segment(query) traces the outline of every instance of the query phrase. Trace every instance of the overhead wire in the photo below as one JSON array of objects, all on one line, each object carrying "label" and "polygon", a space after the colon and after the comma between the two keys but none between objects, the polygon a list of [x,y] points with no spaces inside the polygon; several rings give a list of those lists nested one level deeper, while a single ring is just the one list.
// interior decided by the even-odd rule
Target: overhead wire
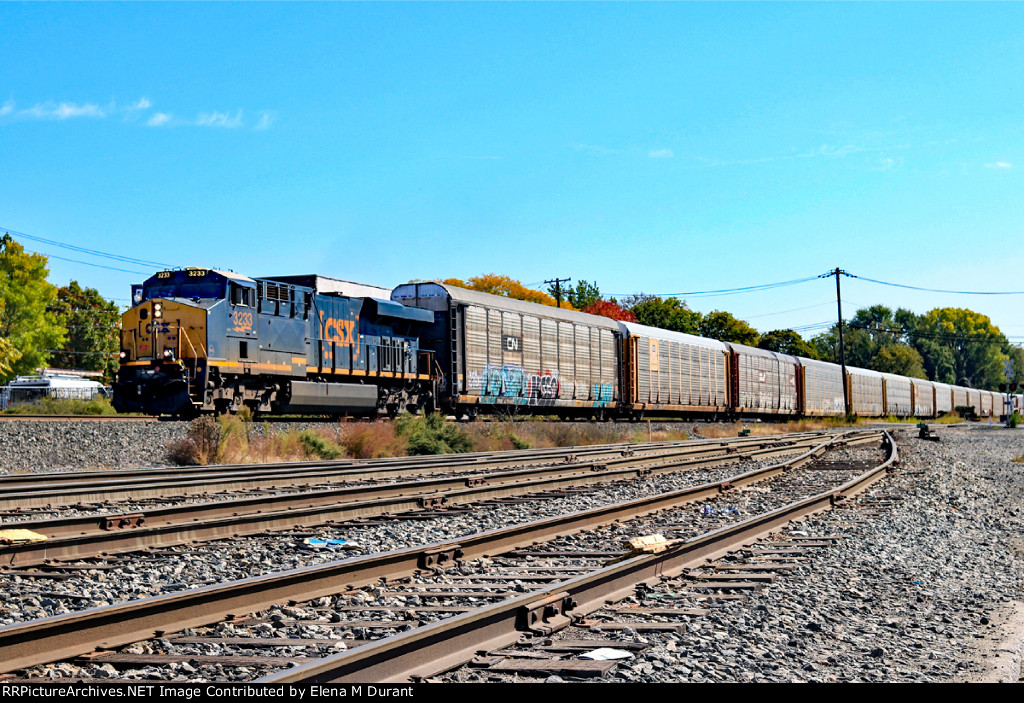
[{"label": "overhead wire", "polygon": [[[172,268],[170,264],[155,262],[119,254],[114,254],[40,237],[11,229],[0,227],[4,231],[11,235],[37,242],[99,257],[111,259],[125,263],[164,268]],[[79,263],[86,263],[80,261],[65,259]]]}]

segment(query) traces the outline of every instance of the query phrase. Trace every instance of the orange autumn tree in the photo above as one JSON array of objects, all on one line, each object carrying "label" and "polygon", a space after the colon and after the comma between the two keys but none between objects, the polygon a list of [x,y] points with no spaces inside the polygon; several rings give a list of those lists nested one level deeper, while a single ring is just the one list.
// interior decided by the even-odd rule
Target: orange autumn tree
[{"label": "orange autumn tree", "polygon": [[[491,273],[472,277],[465,281],[455,278],[442,279],[442,283],[468,289],[521,300],[537,303],[554,307],[556,303],[555,298],[546,293],[528,288],[518,281],[508,276]],[[573,309],[569,303],[563,300],[561,307],[565,309]]]}]

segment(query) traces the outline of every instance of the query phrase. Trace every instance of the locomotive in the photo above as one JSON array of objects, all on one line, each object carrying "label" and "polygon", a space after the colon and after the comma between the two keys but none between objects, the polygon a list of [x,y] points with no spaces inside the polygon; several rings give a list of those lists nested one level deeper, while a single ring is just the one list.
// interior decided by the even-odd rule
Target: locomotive
[{"label": "locomotive", "polygon": [[113,405],[118,411],[187,416],[201,412],[233,412],[245,407],[260,413],[328,413],[372,416],[382,412],[394,415],[403,410],[432,409],[435,396],[431,352],[419,348],[419,329],[434,318],[431,313],[392,302],[383,289],[316,275],[252,278],[214,269],[192,268],[159,272],[131,290],[134,306],[122,315],[120,366],[113,389]]},{"label": "locomotive", "polygon": [[482,412],[526,413],[598,419],[617,417],[641,418],[649,414],[707,418],[844,416],[846,394],[853,414],[864,416],[933,417],[965,407],[981,418],[1001,415],[1009,395],[848,367],[845,376],[838,365],[483,293],[434,282],[410,283],[386,289],[315,275],[251,278],[212,269],[161,271],[133,290],[134,305],[122,318],[120,370],[114,388],[114,406],[120,411],[183,415],[249,409],[261,413],[377,415],[436,410],[472,419]]}]

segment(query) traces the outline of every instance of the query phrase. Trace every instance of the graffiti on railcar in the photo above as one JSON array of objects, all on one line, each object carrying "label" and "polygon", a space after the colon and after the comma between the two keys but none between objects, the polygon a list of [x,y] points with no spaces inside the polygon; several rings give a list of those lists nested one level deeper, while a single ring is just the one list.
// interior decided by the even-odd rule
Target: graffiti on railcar
[{"label": "graffiti on railcar", "polygon": [[501,365],[485,364],[481,371],[470,371],[467,380],[468,390],[478,390],[482,396],[505,397],[519,397],[531,399],[558,399],[560,388],[559,371],[547,369],[542,373],[528,374],[522,366],[509,364]]},{"label": "graffiti on railcar", "polygon": [[611,402],[614,398],[613,384],[609,382],[602,383],[596,383],[592,385],[592,395],[593,399],[599,402]]}]

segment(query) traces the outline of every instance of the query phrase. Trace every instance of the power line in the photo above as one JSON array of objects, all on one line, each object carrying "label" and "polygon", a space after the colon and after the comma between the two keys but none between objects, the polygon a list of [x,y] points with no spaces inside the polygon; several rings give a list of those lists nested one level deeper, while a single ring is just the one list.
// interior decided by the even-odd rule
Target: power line
[{"label": "power line", "polygon": [[26,252],[30,254],[36,254],[50,258],[76,263],[99,268],[141,275],[146,275],[146,272],[134,271],[98,264],[58,256],[51,254],[45,254],[25,249]]},{"label": "power line", "polygon": [[[812,276],[804,278],[792,280],[737,288],[716,290],[695,291],[675,293],[664,293],[640,294],[661,297],[693,297],[725,295],[730,295],[748,292],[755,292],[794,285],[816,280],[819,276]],[[620,297],[625,297],[639,294],[626,294],[614,293],[609,295]]]},{"label": "power line", "polygon": [[[91,255],[137,265],[165,268],[172,268],[169,264],[144,260],[133,257],[110,253],[48,239],[6,228],[2,228],[9,234],[25,239]],[[80,261],[76,263],[86,263]],[[129,273],[138,273],[133,271]]]},{"label": "power line", "polygon": [[954,290],[934,289],[882,281],[843,272],[849,277],[871,282],[883,285],[927,292],[969,295],[1024,295],[1024,291],[970,291]]}]

